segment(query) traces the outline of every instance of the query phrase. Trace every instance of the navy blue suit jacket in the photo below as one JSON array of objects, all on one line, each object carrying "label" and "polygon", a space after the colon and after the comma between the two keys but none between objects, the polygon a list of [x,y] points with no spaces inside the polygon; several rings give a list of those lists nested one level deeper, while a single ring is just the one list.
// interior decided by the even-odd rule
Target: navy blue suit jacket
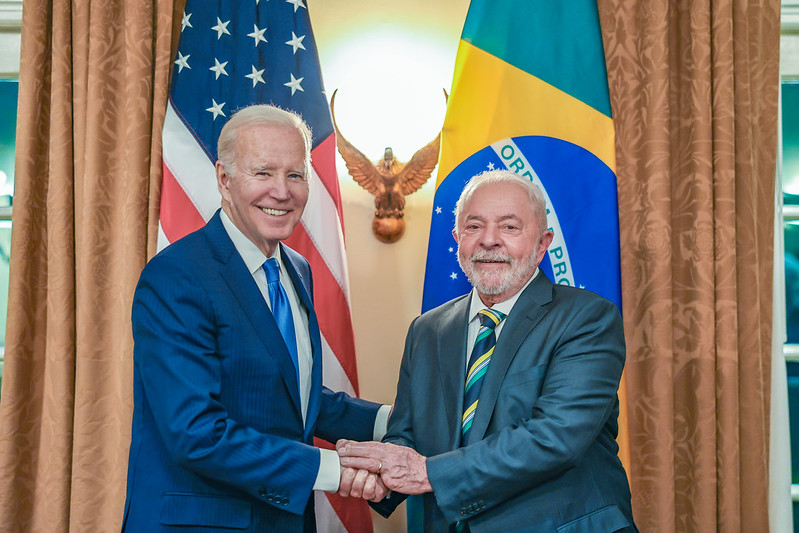
[{"label": "navy blue suit jacket", "polygon": [[273,317],[248,269],[225,231],[218,212],[205,227],[167,247],[145,266],[135,293],[132,314],[134,345],[134,410],[123,530],[135,532],[172,531],[181,526],[197,531],[305,531],[313,528],[312,488],[318,472],[320,453],[312,444],[314,435],[333,442],[340,438],[371,440],[378,406],[322,387],[321,340],[312,302],[312,278],[307,260],[282,244],[282,260],[308,316],[313,359],[312,382],[306,421],[303,425],[295,368]]},{"label": "navy blue suit jacket", "polygon": [[[469,299],[468,295],[445,304],[418,317],[409,328],[401,367],[396,401],[385,441],[412,447],[427,458],[427,473],[434,492],[423,495],[425,532],[446,532],[449,524],[465,520],[473,533],[519,531],[585,533],[634,531],[628,482],[617,454],[618,387],[625,358],[623,330],[619,312],[612,303],[588,291],[552,284],[541,272],[518,298],[501,332],[484,379],[468,445],[460,448],[460,427],[463,404]],[[379,512],[388,515],[403,497],[393,495],[376,506]]]}]

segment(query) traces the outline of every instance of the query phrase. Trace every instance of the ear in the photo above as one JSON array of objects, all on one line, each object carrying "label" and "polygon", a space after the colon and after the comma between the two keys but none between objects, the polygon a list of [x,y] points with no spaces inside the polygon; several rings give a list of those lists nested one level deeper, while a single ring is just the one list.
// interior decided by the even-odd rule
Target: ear
[{"label": "ear", "polygon": [[544,254],[552,242],[554,237],[553,231],[547,230],[542,234],[539,242],[536,251],[538,258],[539,265],[544,256]]},{"label": "ear", "polygon": [[229,185],[231,177],[226,171],[225,168],[220,161],[217,161],[215,165],[215,170],[217,181],[218,189],[223,199],[229,202],[230,200],[230,196]]},{"label": "ear", "polygon": [[456,231],[453,228],[452,233],[453,238],[457,244],[458,243],[459,243],[458,235]]}]

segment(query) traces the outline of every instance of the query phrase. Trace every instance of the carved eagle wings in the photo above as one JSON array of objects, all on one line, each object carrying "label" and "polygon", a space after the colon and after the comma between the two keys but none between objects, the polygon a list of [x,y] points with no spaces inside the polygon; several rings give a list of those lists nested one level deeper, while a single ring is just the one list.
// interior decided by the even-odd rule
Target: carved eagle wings
[{"label": "carved eagle wings", "polygon": [[336,91],[333,92],[330,105],[337,137],[337,148],[345,162],[348,170],[353,179],[365,189],[375,196],[375,218],[402,218],[404,214],[405,196],[418,190],[429,178],[438,161],[441,135],[437,135],[435,139],[416,152],[408,163],[403,163],[395,159],[392,148],[386,148],[383,158],[374,163],[343,136],[336,123],[334,108]]}]

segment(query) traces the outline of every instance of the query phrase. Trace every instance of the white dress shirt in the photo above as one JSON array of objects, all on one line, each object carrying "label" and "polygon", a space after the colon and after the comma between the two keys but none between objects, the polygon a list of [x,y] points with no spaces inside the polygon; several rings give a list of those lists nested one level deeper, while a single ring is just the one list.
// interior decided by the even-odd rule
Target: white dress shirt
[{"label": "white dress shirt", "polygon": [[[474,287],[471,292],[471,300],[470,304],[466,351],[464,363],[468,370],[469,359],[481,325],[478,315],[479,311],[486,308]],[[537,267],[534,273],[521,289],[505,301],[494,304],[491,309],[502,313],[507,317],[521,294],[537,276],[540,270]],[[503,319],[496,327],[494,331],[497,341],[506,321]]]}]

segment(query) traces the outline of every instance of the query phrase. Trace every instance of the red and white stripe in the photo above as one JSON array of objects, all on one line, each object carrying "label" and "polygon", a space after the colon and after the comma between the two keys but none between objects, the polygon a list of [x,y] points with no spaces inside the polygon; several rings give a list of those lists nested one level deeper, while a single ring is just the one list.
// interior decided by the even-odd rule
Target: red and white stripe
[{"label": "red and white stripe", "polygon": [[[313,150],[309,198],[300,223],[286,243],[304,256],[310,263],[314,279],[314,298],[323,346],[323,383],[331,389],[357,395],[358,387],[347,268],[344,247],[341,200],[335,166],[335,138],[333,133]],[[220,208],[221,197],[217,188],[214,165],[169,102],[163,132],[163,175],[158,236],[158,250],[200,227]],[[316,496],[317,523],[320,532],[372,532],[371,516],[367,507],[360,502],[345,502],[336,495]]]}]

